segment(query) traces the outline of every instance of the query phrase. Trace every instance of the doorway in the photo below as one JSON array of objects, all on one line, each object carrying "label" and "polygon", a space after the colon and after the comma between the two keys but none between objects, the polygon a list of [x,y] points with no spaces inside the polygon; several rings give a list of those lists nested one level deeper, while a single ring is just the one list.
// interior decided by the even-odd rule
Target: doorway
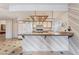
[{"label": "doorway", "polygon": [[0,20],[0,40],[5,40],[5,39],[6,35],[5,37],[6,33],[6,20]]}]

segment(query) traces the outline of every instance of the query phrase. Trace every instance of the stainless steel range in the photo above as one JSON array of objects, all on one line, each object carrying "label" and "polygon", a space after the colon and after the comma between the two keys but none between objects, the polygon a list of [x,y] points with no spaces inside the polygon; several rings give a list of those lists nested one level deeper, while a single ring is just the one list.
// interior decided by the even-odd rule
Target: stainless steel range
[{"label": "stainless steel range", "polygon": [[43,25],[36,25],[36,30],[34,31],[39,32],[43,32],[44,28]]}]

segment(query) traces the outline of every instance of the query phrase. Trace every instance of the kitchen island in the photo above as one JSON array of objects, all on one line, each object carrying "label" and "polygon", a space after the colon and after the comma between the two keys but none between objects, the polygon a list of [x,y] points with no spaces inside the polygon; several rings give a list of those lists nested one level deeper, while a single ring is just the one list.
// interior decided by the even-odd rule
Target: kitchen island
[{"label": "kitchen island", "polygon": [[68,51],[69,49],[69,44],[68,37],[74,36],[73,35],[73,33],[71,32],[40,32],[42,33],[37,32],[33,32],[31,33],[24,34],[20,34],[18,35],[22,36],[23,41],[22,44],[23,52],[25,53],[29,51]]}]

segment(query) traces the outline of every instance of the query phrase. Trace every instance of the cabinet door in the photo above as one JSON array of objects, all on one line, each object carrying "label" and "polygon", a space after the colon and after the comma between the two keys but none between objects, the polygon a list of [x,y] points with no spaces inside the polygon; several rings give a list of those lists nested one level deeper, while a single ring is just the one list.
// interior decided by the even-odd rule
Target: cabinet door
[{"label": "cabinet door", "polygon": [[25,22],[27,23],[23,24],[23,32],[24,34],[28,33],[32,33],[32,22]]},{"label": "cabinet door", "polygon": [[68,51],[69,49],[69,44],[68,37],[66,36],[48,36],[46,39],[46,40],[49,44],[49,48],[51,48],[48,50],[57,51]]},{"label": "cabinet door", "polygon": [[23,34],[23,24],[18,24],[18,34]]},{"label": "cabinet door", "polygon": [[27,52],[25,51],[48,51],[49,50],[48,46],[48,42],[46,42],[46,39],[45,41],[43,36],[25,36],[25,37],[22,42],[22,45],[23,51]]}]

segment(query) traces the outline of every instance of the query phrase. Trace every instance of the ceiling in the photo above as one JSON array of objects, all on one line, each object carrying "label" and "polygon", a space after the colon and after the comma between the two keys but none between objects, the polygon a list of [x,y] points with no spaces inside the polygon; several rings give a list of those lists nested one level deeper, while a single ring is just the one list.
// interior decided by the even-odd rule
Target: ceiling
[{"label": "ceiling", "polygon": [[[0,20],[6,20],[6,19],[14,19],[18,17],[26,17],[27,13],[30,13],[26,11],[31,10],[32,11],[32,10],[35,11],[35,9],[33,9],[38,7],[38,10],[41,10],[47,8],[47,7],[52,6],[46,10],[47,10],[49,9],[51,10],[50,8],[55,9],[59,8],[59,9],[63,9],[64,7],[62,8],[63,5],[65,5],[65,8],[67,4],[48,4],[48,5],[47,4],[18,4],[16,3],[16,4],[14,4],[13,3],[12,4],[10,3],[9,5],[8,3],[0,3]],[[42,6],[44,6],[44,8],[41,8]],[[57,6],[60,5],[60,8]],[[14,11],[14,10],[17,10],[17,11]],[[38,5],[37,7],[36,5]],[[20,9],[19,7],[21,7]],[[55,8],[54,7],[55,6]],[[32,6],[33,5],[33,6]],[[40,6],[41,5],[41,6]],[[46,5],[47,5],[47,6]],[[57,8],[56,7],[57,7]],[[31,8],[31,9],[30,9]],[[44,11],[44,10],[43,11]]]}]

